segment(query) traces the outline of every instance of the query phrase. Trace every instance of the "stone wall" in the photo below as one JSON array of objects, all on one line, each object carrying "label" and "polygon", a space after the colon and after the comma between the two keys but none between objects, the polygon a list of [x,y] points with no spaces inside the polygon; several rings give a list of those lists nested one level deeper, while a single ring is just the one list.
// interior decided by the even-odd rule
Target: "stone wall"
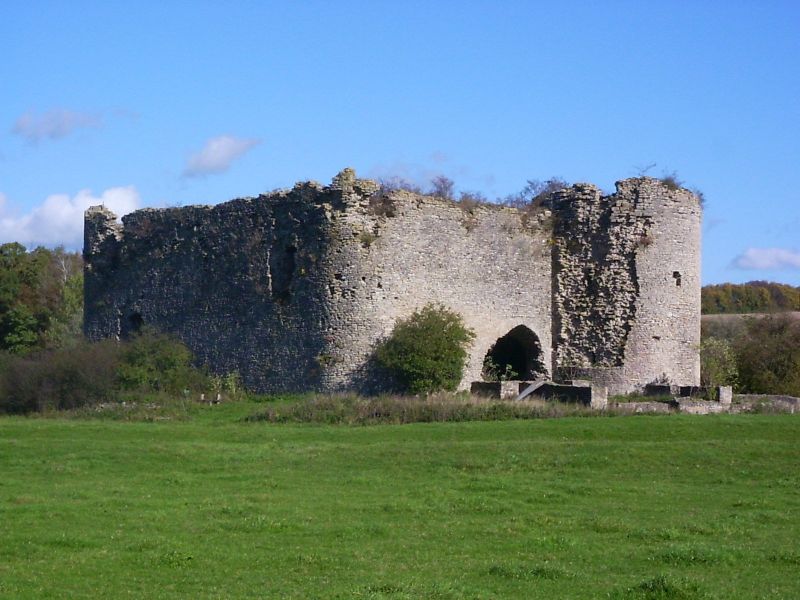
[{"label": "stone wall", "polygon": [[636,178],[618,182],[616,194],[605,196],[593,185],[579,184],[555,194],[551,200],[555,223],[553,261],[554,313],[553,330],[556,369],[567,378],[588,377],[597,383],[607,385],[611,394],[629,392],[655,380],[697,386],[699,378],[700,308],[700,230],[701,210],[697,198],[687,190],[670,188],[658,179]]},{"label": "stone wall", "polygon": [[142,209],[123,218],[123,226],[114,226],[113,215],[99,209],[87,212],[85,251],[85,333],[90,339],[127,336],[146,325],[178,336],[194,351],[199,360],[220,374],[238,369],[247,385],[257,389],[301,389],[318,386],[321,378],[315,359],[325,348],[323,324],[328,321],[329,307],[324,267],[329,247],[330,213],[336,210],[337,197],[313,184],[302,184],[289,192],[266,197],[242,199],[211,207],[197,206],[173,209]]},{"label": "stone wall", "polygon": [[529,219],[514,209],[492,206],[463,207],[453,202],[401,192],[382,195],[374,182],[358,179],[347,169],[325,188],[313,183],[299,184],[293,190],[216,205],[139,211],[125,217],[120,227],[109,212],[91,208],[85,220],[86,296],[85,329],[88,338],[124,337],[145,324],[177,335],[215,372],[239,371],[246,385],[260,391],[283,391],[356,389],[373,392],[388,383],[369,360],[376,343],[390,332],[396,321],[430,302],[438,302],[461,314],[476,334],[462,386],[481,377],[482,358],[497,339],[521,324],[538,335],[544,364],[551,364],[551,297],[549,217],[545,210]]},{"label": "stone wall", "polygon": [[294,189],[215,205],[136,211],[117,223],[114,215],[98,206],[87,211],[85,229],[85,332],[90,339],[127,337],[146,325],[179,336],[214,373],[240,372],[246,385],[257,391],[344,390],[378,391],[392,385],[370,360],[377,343],[390,333],[396,322],[432,301],[458,312],[476,334],[461,387],[480,379],[484,358],[496,342],[507,334],[535,349],[545,370],[517,374],[526,379],[558,374],[564,379],[588,378],[618,394],[664,378],[682,386],[699,384],[700,286],[700,209],[696,198],[686,190],[671,190],[658,180],[643,178],[619,181],[616,194],[604,197],[596,187],[581,183],[553,195],[544,209],[524,212],[496,205],[469,206],[403,191],[382,193],[375,182],[357,179],[348,168],[325,187],[312,182],[297,184]]}]

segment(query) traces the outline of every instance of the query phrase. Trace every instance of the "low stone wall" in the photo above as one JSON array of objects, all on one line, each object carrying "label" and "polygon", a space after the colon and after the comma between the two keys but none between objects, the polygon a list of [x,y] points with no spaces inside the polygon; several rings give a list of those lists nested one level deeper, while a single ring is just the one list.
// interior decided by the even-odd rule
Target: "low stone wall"
[{"label": "low stone wall", "polygon": [[667,413],[673,412],[676,410],[676,406],[672,403],[652,401],[653,402],[633,402],[611,403],[610,408],[638,414]]},{"label": "low stone wall", "polygon": [[521,392],[525,388],[532,382],[516,381],[498,381],[496,382],[472,382],[470,388],[470,393],[474,395],[509,400],[515,399]]},{"label": "low stone wall", "polygon": [[705,399],[727,405],[731,404],[733,395],[731,386],[679,386],[668,384],[647,384],[644,389],[645,396],[665,396],[670,395],[675,397],[701,399]]},{"label": "low stone wall", "polygon": [[[538,387],[530,395],[547,400],[582,404],[591,408],[604,409],[607,405],[608,392],[606,387],[593,385],[589,382],[573,382],[573,384],[559,384],[551,382],[539,382]],[[527,381],[504,381],[500,382],[472,382],[470,389],[472,394],[502,399],[513,400],[535,382]]]},{"label": "low stone wall", "polygon": [[783,395],[738,394],[733,397],[734,403],[734,407],[738,408],[738,412],[742,412],[758,410],[764,408],[768,410],[775,410],[779,412],[800,413],[800,398]]},{"label": "low stone wall", "polygon": [[730,404],[726,405],[718,402],[712,401],[698,400],[690,398],[679,398],[676,402],[678,412],[682,413],[703,415],[730,412]]},{"label": "low stone wall", "polygon": [[[608,402],[607,388],[591,384],[591,382],[576,380],[567,385],[550,382],[513,381],[493,382],[472,382],[470,390],[472,394],[504,400],[513,400],[535,382],[538,386],[531,395],[549,401],[577,403],[593,408],[618,410],[635,414],[658,414],[677,413],[699,415],[730,413],[734,414],[760,411],[794,413],[800,413],[800,398],[780,395],[733,395],[729,385],[715,388],[683,387],[664,385],[647,385],[646,395],[657,396],[675,396],[669,401]],[[681,391],[686,392],[690,391],[705,395],[716,390],[717,400],[707,400],[696,397],[678,395]]]},{"label": "low stone wall", "polygon": [[695,397],[677,397],[673,400],[668,402],[624,402],[610,403],[610,408],[630,411],[636,413],[666,413],[671,412],[700,415],[727,413],[734,414],[763,411],[769,412],[792,413],[800,413],[800,398],[777,395],[732,395],[730,387],[720,387],[717,401],[702,400]]}]

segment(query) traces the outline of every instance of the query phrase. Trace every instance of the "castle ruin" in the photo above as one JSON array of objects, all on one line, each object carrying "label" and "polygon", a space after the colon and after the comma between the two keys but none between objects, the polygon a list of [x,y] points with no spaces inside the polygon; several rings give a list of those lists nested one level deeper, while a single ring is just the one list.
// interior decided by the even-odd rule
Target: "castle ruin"
[{"label": "castle ruin", "polygon": [[630,392],[658,380],[684,385],[699,385],[701,209],[696,195],[647,176],[619,181],[614,194],[604,195],[592,184],[577,184],[552,194],[540,210],[523,210],[489,204],[468,205],[400,190],[388,193],[346,168],[328,187],[312,182],[298,183],[293,189],[209,206],[138,210],[118,220],[104,207],[92,207],[85,214],[85,333],[89,339],[126,338],[146,325],[178,336],[213,373],[239,372],[246,386],[260,392],[356,390],[369,393],[386,389],[386,378],[371,360],[376,344],[390,333],[395,323],[430,302],[439,303],[460,314],[475,334],[461,388],[481,379],[485,358],[515,371],[520,378],[590,379],[616,393]]}]

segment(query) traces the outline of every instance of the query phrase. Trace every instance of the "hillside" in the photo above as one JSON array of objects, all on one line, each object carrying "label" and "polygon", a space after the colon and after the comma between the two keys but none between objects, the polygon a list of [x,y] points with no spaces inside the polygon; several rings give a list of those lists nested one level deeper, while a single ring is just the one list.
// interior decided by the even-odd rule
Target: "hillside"
[{"label": "hillside", "polygon": [[702,289],[702,302],[701,306],[703,314],[723,314],[764,313],[784,311],[800,311],[800,288],[785,284],[762,281],[752,281],[742,284],[733,284],[729,283],[705,286]]}]

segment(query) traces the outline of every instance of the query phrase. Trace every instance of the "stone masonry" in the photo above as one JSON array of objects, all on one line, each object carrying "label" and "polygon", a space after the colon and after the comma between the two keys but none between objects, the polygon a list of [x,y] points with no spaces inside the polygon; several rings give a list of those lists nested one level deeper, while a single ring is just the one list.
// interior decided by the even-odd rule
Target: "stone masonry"
[{"label": "stone masonry", "polygon": [[239,371],[246,385],[257,391],[380,391],[391,384],[371,361],[375,345],[390,333],[396,321],[433,301],[460,313],[476,334],[461,387],[481,378],[486,353],[521,366],[524,378],[543,377],[590,378],[609,387],[610,393],[634,390],[660,379],[683,385],[699,384],[700,284],[699,274],[700,210],[696,197],[684,190],[671,190],[657,179],[641,178],[618,182],[616,195],[604,196],[592,185],[578,184],[554,194],[540,210],[524,211],[492,204],[469,206],[403,191],[383,193],[375,182],[358,178],[347,168],[328,187],[306,181],[290,190],[208,206],[140,210],[124,217],[121,224],[102,206],[88,209],[85,222],[85,334],[91,339],[126,338],[146,325],[176,335],[215,373]]}]

